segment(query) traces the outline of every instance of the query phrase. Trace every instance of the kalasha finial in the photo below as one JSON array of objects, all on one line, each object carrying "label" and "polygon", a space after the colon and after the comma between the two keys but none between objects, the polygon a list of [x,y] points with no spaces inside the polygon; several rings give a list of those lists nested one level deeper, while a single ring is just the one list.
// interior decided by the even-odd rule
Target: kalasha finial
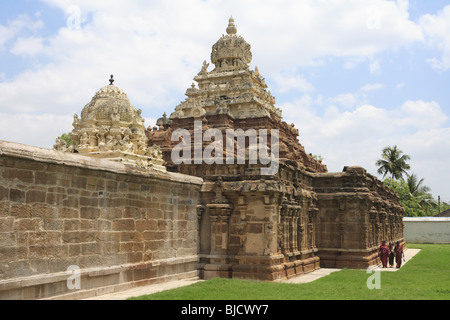
[{"label": "kalasha finial", "polygon": [[235,24],[235,22],[232,16],[229,20],[229,24],[227,29],[226,32],[230,35],[238,34],[237,33],[237,28]]},{"label": "kalasha finial", "polygon": [[113,84],[115,80],[114,81],[114,77],[112,74],[111,77],[109,81],[111,86],[112,84],[113,86]]}]

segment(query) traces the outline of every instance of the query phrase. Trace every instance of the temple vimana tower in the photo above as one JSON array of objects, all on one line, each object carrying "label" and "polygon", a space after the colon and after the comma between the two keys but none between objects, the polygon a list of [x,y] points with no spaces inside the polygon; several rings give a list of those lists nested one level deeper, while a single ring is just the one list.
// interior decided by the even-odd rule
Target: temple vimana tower
[{"label": "temple vimana tower", "polygon": [[[205,278],[222,277],[268,280],[274,280],[306,273],[322,267],[332,267],[364,268],[377,263],[379,245],[382,240],[391,241],[403,240],[403,209],[399,204],[397,196],[361,167],[348,167],[341,173],[328,173],[326,166],[305,151],[298,139],[299,131],[282,120],[282,113],[258,69],[251,70],[249,66],[252,59],[251,46],[239,35],[232,17],[226,32],[212,47],[211,66],[205,61],[201,70],[186,93],[187,99],[181,103],[169,117],[165,114],[156,124],[160,127],[148,130],[149,145],[157,145],[161,147],[169,171],[202,177],[204,181],[198,205],[200,242],[199,249],[201,271]],[[261,175],[263,164],[252,162],[247,149],[244,164],[233,162],[214,163],[210,165],[194,160],[189,163],[176,164],[172,162],[172,150],[179,142],[171,139],[173,133],[180,129],[189,130],[191,137],[195,136],[196,122],[202,124],[199,134],[214,129],[222,133],[224,142],[231,142],[226,130],[256,130],[278,131],[279,159],[276,173],[269,175]],[[230,156],[230,151],[223,142],[223,157]],[[208,144],[200,141],[200,147],[204,151]],[[191,152],[192,156],[198,146],[194,143]],[[231,145],[237,145],[237,140],[232,137]],[[269,132],[265,142],[271,141]]]},{"label": "temple vimana tower", "polygon": [[[218,277],[272,281],[290,278],[322,268],[365,268],[379,263],[378,249],[381,242],[403,242],[403,209],[396,194],[361,167],[345,167],[340,173],[329,173],[326,165],[306,152],[299,140],[299,129],[283,121],[282,113],[258,69],[251,70],[252,53],[250,44],[240,36],[232,17],[225,33],[212,47],[210,62],[205,61],[186,93],[186,99],[158,119],[155,127],[145,128],[141,110],[134,107],[123,90],[116,86],[112,76],[109,85],[101,88],[74,119],[70,147],[58,139],[52,151],[0,141],[0,231],[3,239],[0,248],[0,299],[16,298],[83,297],[159,282],[199,276],[205,279]],[[66,270],[79,270],[80,286],[68,286]]]}]

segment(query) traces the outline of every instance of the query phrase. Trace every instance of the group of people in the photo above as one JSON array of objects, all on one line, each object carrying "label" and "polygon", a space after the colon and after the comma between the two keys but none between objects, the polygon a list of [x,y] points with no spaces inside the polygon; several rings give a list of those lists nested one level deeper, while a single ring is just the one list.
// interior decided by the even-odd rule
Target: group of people
[{"label": "group of people", "polygon": [[383,241],[379,249],[379,253],[383,268],[387,268],[389,262],[390,267],[394,267],[394,259],[396,263],[396,267],[398,270],[401,266],[404,258],[404,253],[403,246],[399,243],[401,242],[397,242],[394,248],[392,248],[392,243],[388,248],[385,241]]}]

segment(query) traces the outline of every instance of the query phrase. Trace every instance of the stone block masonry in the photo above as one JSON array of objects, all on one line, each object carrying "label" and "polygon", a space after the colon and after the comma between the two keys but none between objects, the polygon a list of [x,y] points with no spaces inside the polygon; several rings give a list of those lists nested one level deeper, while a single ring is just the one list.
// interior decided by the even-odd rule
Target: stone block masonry
[{"label": "stone block masonry", "polygon": [[[326,165],[306,152],[299,140],[299,130],[282,120],[282,114],[258,69],[251,70],[249,64],[252,59],[251,47],[237,32],[234,20],[230,18],[227,34],[221,37],[212,48],[211,61],[215,67],[209,72],[206,60],[186,93],[187,99],[177,106],[169,118],[165,115],[157,120],[156,127],[145,130],[140,110],[134,108],[122,90],[114,85],[111,76],[110,85],[102,88],[74,119],[70,147],[57,138],[55,148],[59,152],[0,142],[0,298],[74,297],[126,289],[130,286],[197,275],[206,279],[219,277],[265,281],[288,279],[321,268],[366,268],[379,262],[378,247],[381,241],[391,242],[404,241],[403,209],[397,195],[360,167],[347,167],[341,173],[329,173]],[[67,268],[77,274],[82,290],[69,292]]]},{"label": "stone block masonry", "polygon": [[[114,162],[0,141],[0,299],[31,299],[48,298],[64,295],[73,297],[95,295],[105,291],[117,290],[155,282],[197,276],[198,226],[197,203],[203,179],[172,173],[141,169]],[[78,266],[81,286],[80,290],[70,290],[66,284],[70,274],[66,273],[70,266]]]},{"label": "stone block masonry", "polygon": [[383,240],[388,244],[395,244],[398,240],[404,245],[404,227],[403,223],[404,209],[398,201],[398,195],[383,185],[381,181],[366,172],[365,168],[357,167],[348,167],[341,173],[323,173],[314,175],[314,188],[317,193],[318,205],[316,238],[321,267],[330,268],[353,268],[364,269],[380,263],[378,251],[380,245]]},{"label": "stone block masonry", "polygon": [[186,92],[187,99],[177,106],[169,118],[164,114],[156,123],[157,127],[147,129],[148,146],[159,146],[169,171],[198,176],[204,179],[199,205],[201,275],[206,279],[218,277],[268,281],[287,279],[313,271],[321,267],[342,268],[366,268],[378,262],[377,250],[381,240],[394,241],[403,240],[402,209],[398,197],[362,167],[350,167],[341,173],[329,173],[327,166],[306,151],[299,139],[300,133],[294,124],[287,124],[257,67],[252,71],[249,64],[252,59],[251,46],[237,32],[233,19],[229,19],[227,34],[222,36],[212,48],[211,61],[216,67],[208,71],[209,64],[205,61],[193,84]]}]

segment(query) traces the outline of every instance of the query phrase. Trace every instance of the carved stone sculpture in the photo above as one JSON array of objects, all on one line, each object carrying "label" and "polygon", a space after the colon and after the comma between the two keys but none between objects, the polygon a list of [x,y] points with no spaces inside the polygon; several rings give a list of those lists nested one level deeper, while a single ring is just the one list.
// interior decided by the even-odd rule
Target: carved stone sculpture
[{"label": "carved stone sculpture", "polygon": [[66,148],[58,141],[54,148],[59,151],[65,151],[76,152],[83,155],[100,158],[104,158],[144,168],[151,168],[165,171],[164,163],[161,152],[156,151],[148,148],[148,140],[142,116],[142,110],[137,110],[130,102],[123,90],[113,85],[114,81],[113,76],[111,76],[110,85],[101,88],[95,95],[91,101],[83,109],[81,113],[81,120],[75,113],[73,124],[74,129],[71,134],[72,142],[70,148]]},{"label": "carved stone sculpture", "polygon": [[266,91],[267,87],[258,70],[254,71],[249,70],[249,65],[252,60],[251,47],[242,36],[237,35],[237,30],[233,18],[230,18],[227,34],[221,37],[212,47],[211,60],[216,68],[208,73],[209,64],[205,61],[200,72],[194,79],[198,84],[198,90],[194,86],[186,91],[188,99],[180,104],[172,114],[170,119],[181,118],[200,117],[215,114],[230,114],[231,118],[242,119],[250,117],[254,118],[267,116],[281,120],[282,114],[281,110],[275,107],[275,99],[270,93]]},{"label": "carved stone sculpture", "polygon": [[[307,153],[298,140],[299,130],[293,125],[282,121],[282,112],[275,105],[275,99],[271,94],[259,69],[250,70],[249,64],[252,59],[251,46],[239,35],[234,19],[230,18],[227,32],[212,46],[211,59],[214,69],[208,72],[209,64],[204,62],[202,69],[194,79],[195,83],[185,91],[187,98],[176,107],[169,120],[166,116],[158,120],[158,130],[148,130],[149,146],[159,145],[170,171],[199,176],[204,179],[199,206],[204,208],[200,225],[200,252],[202,259],[202,271],[205,278],[224,277],[265,280],[288,278],[315,270],[320,267],[336,267],[365,268],[377,262],[377,244],[382,237],[387,235],[393,239],[402,240],[402,230],[400,226],[396,230],[393,221],[401,221],[401,209],[397,214],[390,208],[399,202],[383,185],[370,177],[363,168],[351,167],[344,173],[330,174],[323,163]],[[210,151],[210,146],[202,138],[197,144],[187,137],[187,141],[171,141],[172,133],[180,129],[192,136],[200,135],[211,129],[215,132],[214,143],[221,140],[232,148],[214,149],[214,155],[219,153],[239,159],[244,158],[245,162],[222,163],[218,162],[211,164],[204,160],[188,162],[179,165],[172,162],[171,152],[176,145],[191,150]],[[279,131],[279,157],[272,155],[273,145],[268,145],[269,138],[259,135],[254,144],[241,147],[235,145],[237,138],[225,133],[232,130]],[[273,174],[262,176],[259,171],[262,161],[251,163],[252,156],[257,152],[273,162],[279,159],[279,170]],[[383,213],[396,215],[389,219],[382,219]],[[201,129],[195,126],[201,123]]]}]

